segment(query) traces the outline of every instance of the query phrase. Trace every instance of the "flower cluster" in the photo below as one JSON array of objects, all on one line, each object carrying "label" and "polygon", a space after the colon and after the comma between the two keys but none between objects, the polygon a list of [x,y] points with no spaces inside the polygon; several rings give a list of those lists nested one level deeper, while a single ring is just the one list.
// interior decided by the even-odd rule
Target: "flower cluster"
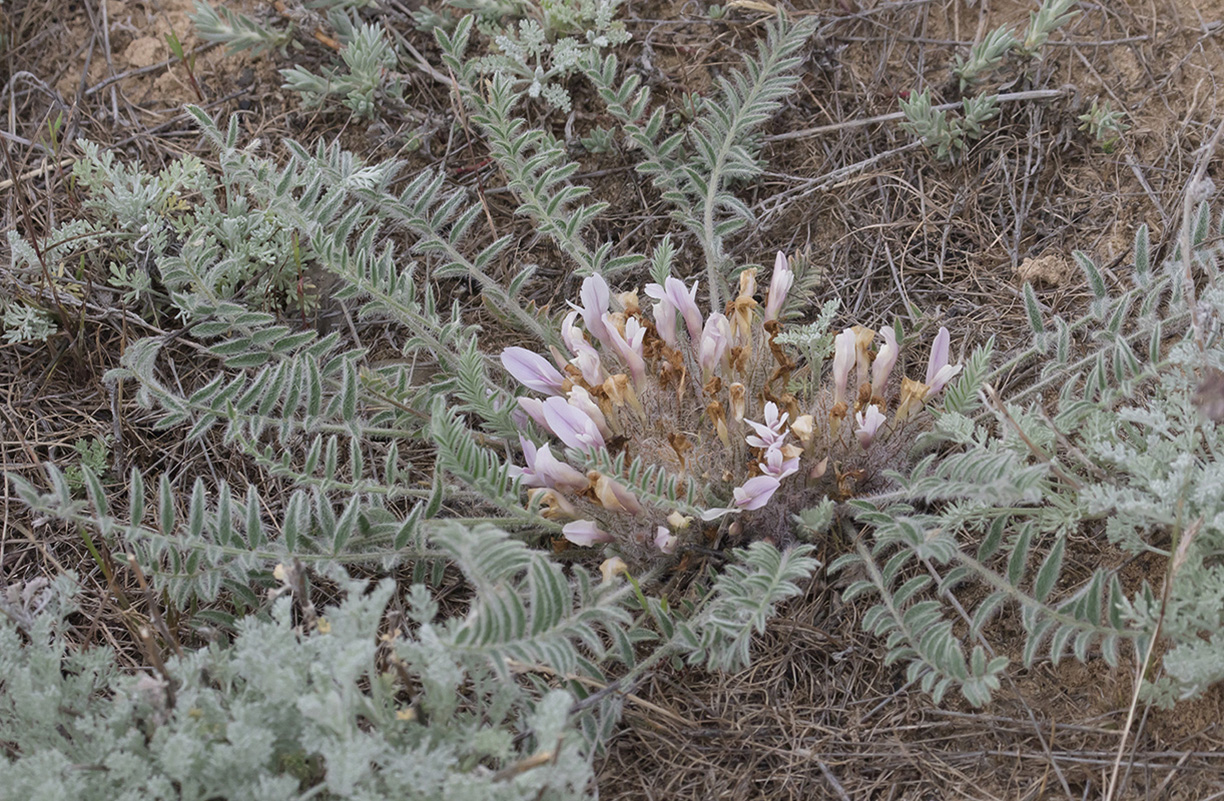
[{"label": "flower cluster", "polygon": [[[568,355],[554,349],[550,358],[520,347],[504,349],[502,365],[522,385],[538,395],[517,398],[522,413],[557,441],[537,446],[524,435],[521,439],[525,467],[513,469],[545,516],[563,521],[564,538],[581,547],[610,542],[625,557],[640,560],[718,536],[728,520],[736,530],[759,536],[782,535],[790,515],[829,496],[844,499],[871,487],[882,467],[897,467],[913,437],[898,436],[962,368],[949,364],[950,334],[942,327],[932,345],[924,381],[902,377],[898,388],[889,381],[901,354],[894,329],[847,328],[834,338],[830,381],[820,382],[822,364],[799,366],[776,339],[783,326],[779,318],[795,276],[785,255],[779,252],[763,306],[756,299],[756,269],[741,273],[738,294],[725,308],[703,317],[696,300],[698,287],[670,277],[643,290],[652,303],[649,318],[636,291],[615,295],[597,274],[583,281],[579,303],[564,319],[561,333]],[[818,387],[813,391],[793,390],[798,386]]]}]

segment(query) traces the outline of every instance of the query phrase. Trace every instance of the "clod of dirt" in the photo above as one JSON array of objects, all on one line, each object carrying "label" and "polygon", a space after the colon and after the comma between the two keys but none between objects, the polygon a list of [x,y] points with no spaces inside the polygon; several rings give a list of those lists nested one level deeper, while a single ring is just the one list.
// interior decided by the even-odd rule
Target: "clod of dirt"
[{"label": "clod of dirt", "polygon": [[1074,271],[1074,264],[1062,254],[1048,254],[1035,258],[1025,258],[1016,269],[1016,274],[1023,281],[1035,284],[1045,284],[1051,286],[1060,286]]},{"label": "clod of dirt", "polygon": [[150,66],[164,60],[162,41],[154,37],[142,37],[134,40],[128,45],[123,54],[125,61],[133,68],[142,68]]}]

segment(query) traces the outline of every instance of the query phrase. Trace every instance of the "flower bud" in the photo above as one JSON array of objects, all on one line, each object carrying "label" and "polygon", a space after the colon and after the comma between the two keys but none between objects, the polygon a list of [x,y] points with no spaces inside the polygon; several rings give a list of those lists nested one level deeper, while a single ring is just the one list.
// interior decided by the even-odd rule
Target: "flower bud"
[{"label": "flower bud", "polygon": [[794,282],[794,274],[784,253],[780,251],[776,255],[774,269],[767,295],[764,317],[765,322],[777,320],[785,301],[787,295]]},{"label": "flower bud", "polygon": [[836,336],[834,343],[833,374],[834,386],[834,404],[845,403],[847,399],[846,394],[850,372],[855,363],[857,338],[851,329],[844,329],[842,333]]}]

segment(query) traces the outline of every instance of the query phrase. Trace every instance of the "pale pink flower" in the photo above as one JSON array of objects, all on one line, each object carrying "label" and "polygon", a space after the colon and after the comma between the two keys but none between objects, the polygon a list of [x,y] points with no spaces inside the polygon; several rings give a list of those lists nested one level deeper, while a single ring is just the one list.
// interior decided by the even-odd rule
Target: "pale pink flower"
[{"label": "pale pink flower", "polygon": [[701,334],[697,352],[699,365],[706,376],[712,374],[715,368],[721,361],[729,344],[731,332],[730,322],[726,316],[720,313],[713,313],[709,317]]},{"label": "pale pink flower", "polygon": [[834,384],[834,404],[846,402],[846,392],[850,373],[856,362],[856,350],[857,336],[852,329],[847,328],[840,334],[836,336],[834,344],[833,374]]},{"label": "pale pink flower", "polygon": [[521,347],[510,347],[503,350],[500,357],[502,365],[515,379],[528,388],[544,394],[555,395],[561,393],[564,377],[548,360],[538,354]]},{"label": "pale pink flower", "polygon": [[768,449],[776,444],[780,446],[786,435],[783,428],[789,417],[789,413],[780,413],[779,407],[773,402],[766,402],[764,422],[757,422],[750,420],[743,420],[756,431],[756,436],[750,434],[746,438],[746,442],[753,447]]},{"label": "pale pink flower", "polygon": [[598,528],[595,522],[587,520],[579,520],[566,524],[562,529],[562,533],[567,540],[576,545],[584,547],[589,547],[598,543],[612,542],[614,537]]},{"label": "pale pink flower", "polygon": [[646,375],[646,366],[643,353],[645,331],[636,318],[631,317],[625,320],[624,336],[613,323],[610,315],[605,314],[603,318],[611,349],[617,352],[626,365],[637,390],[643,388]]},{"label": "pale pink flower", "polygon": [[894,328],[890,326],[886,326],[881,329],[880,333],[885,341],[878,351],[871,367],[872,379],[872,396],[882,398],[884,387],[899,357],[899,349]]},{"label": "pale pink flower", "polygon": [[561,338],[572,354],[577,355],[582,349],[590,347],[583,334],[582,330],[576,326],[575,322],[579,315],[579,311],[573,309],[564,317],[561,327]]},{"label": "pale pink flower", "polygon": [[736,487],[733,492],[735,506],[746,511],[750,511],[759,509],[766,505],[772,496],[780,486],[780,479],[770,475],[761,475],[749,479],[740,487]]},{"label": "pale pink flower", "polygon": [[672,348],[678,348],[679,344],[676,332],[676,318],[677,310],[664,298],[652,306],[653,316],[658,333],[665,343]]},{"label": "pale pink flower", "polygon": [[868,447],[887,418],[875,404],[868,406],[865,411],[856,412],[855,417],[859,427],[855,434],[860,444],[864,449]]},{"label": "pale pink flower", "polygon": [[602,365],[598,352],[588,345],[585,349],[581,350],[570,362],[577,367],[583,378],[590,386],[599,386],[606,380],[607,375]]},{"label": "pale pink flower", "polygon": [[764,457],[765,461],[758,464],[763,474],[772,476],[781,480],[798,471],[799,467],[799,457],[786,458],[779,444],[776,443],[767,449]]},{"label": "pale pink flower", "polygon": [[654,544],[663,554],[670,555],[674,553],[679,540],[666,526],[660,526],[657,527],[654,539]]},{"label": "pale pink flower", "polygon": [[510,467],[511,477],[521,477],[523,485],[529,487],[544,487],[569,492],[576,492],[586,489],[589,483],[585,474],[555,457],[547,444],[537,449],[531,441],[520,436],[526,468]]},{"label": "pale pink flower", "polygon": [[664,289],[669,300],[679,311],[685,322],[691,343],[695,343],[699,340],[702,330],[702,322],[701,313],[696,301],[696,295],[698,288],[697,281],[690,287],[686,287],[683,282],[678,279],[669,276],[664,283]]},{"label": "pale pink flower", "polygon": [[767,295],[764,317],[765,322],[777,319],[784,304],[787,295],[795,280],[794,274],[784,253],[780,251],[776,255],[774,269]]},{"label": "pale pink flower", "polygon": [[650,283],[645,286],[646,295],[659,301],[653,306],[653,314],[656,327],[661,337],[669,347],[677,348],[679,344],[676,331],[676,316],[681,309],[673,299],[674,293],[669,293],[664,286],[656,283]]},{"label": "pale pink flower", "polygon": [[606,346],[610,347],[604,317],[608,310],[611,297],[611,292],[606,282],[600,274],[593,274],[584,280],[580,293],[580,299],[582,303],[581,313],[588,331]]},{"label": "pale pink flower", "polygon": [[549,428],[566,446],[580,450],[605,447],[605,441],[594,421],[586,414],[568,403],[565,399],[553,396],[544,401],[544,417]]},{"label": "pale pink flower", "polygon": [[962,365],[949,365],[950,335],[946,327],[941,327],[932,345],[925,382],[928,388],[928,397],[932,396],[942,390],[962,369]]},{"label": "pale pink flower", "polygon": [[569,395],[569,404],[583,412],[595,423],[601,434],[606,438],[613,434],[608,426],[605,415],[585,388],[578,386],[572,386]]},{"label": "pale pink flower", "polygon": [[551,433],[552,430],[547,421],[544,414],[544,404],[543,400],[532,397],[522,396],[516,399],[519,406],[523,411],[543,429]]}]

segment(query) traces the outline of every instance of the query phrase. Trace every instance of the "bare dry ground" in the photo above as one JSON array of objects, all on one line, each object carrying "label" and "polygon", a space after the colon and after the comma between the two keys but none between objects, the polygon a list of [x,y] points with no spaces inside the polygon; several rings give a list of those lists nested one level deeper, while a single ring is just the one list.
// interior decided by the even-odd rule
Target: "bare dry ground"
[{"label": "bare dry ground", "polygon": [[[938,100],[957,100],[948,70],[951,59],[999,23],[1023,24],[1035,3],[941,0],[802,2],[793,10],[822,23],[807,49],[802,84],[769,128],[767,177],[743,192],[761,223],[733,244],[737,255],[757,262],[778,248],[804,252],[825,268],[824,293],[841,298],[848,317],[867,325],[913,314],[941,321],[972,343],[996,335],[1003,351],[1027,339],[1019,286],[1034,279],[1044,305],[1072,314],[1088,293],[1068,254],[1078,248],[1097,258],[1112,280],[1123,280],[1135,227],[1146,221],[1156,242],[1178,224],[1179,197],[1199,149],[1221,121],[1224,17],[1222,0],[1127,0],[1109,5],[1080,4],[1081,16],[1055,35],[1040,64],[1004,73],[1003,92],[1054,90],[1046,99],[1011,101],[959,165],[940,164],[896,125],[898,98],[931,85]],[[661,671],[634,691],[621,733],[601,763],[601,797],[613,799],[1022,799],[1101,798],[1114,763],[1134,677],[1096,662],[1014,668],[995,702],[980,713],[947,701],[939,708],[905,682],[902,667],[882,665],[882,646],[859,631],[856,609],[840,603],[839,583],[820,577],[760,639],[753,668],[738,675],[710,675],[691,669]],[[335,138],[371,159],[406,157],[414,167],[444,162],[455,183],[483,188],[496,226],[519,236],[516,257],[538,261],[545,268],[539,301],[554,301],[572,292],[558,258],[514,210],[476,139],[468,139],[446,87],[422,72],[407,75],[411,113],[370,126],[335,111],[306,111],[279,83],[284,61],[200,49],[195,68],[198,96],[181,64],[172,62],[163,36],[174,31],[189,50],[199,47],[187,19],[189,0],[5,0],[0,13],[7,48],[0,64],[5,160],[0,172],[1,227],[34,237],[81,207],[66,171],[81,135],[154,166],[187,152],[209,156],[180,106],[197,101],[215,115],[243,112],[244,135],[275,151],[281,139]],[[64,460],[77,437],[114,435],[116,463],[220,478],[243,475],[250,465],[223,450],[210,454],[150,428],[147,414],[100,378],[146,323],[115,305],[96,274],[81,282],[76,327],[46,343],[0,346],[0,460],[4,469],[34,476],[46,460]],[[752,47],[765,16],[748,5],[713,23],[695,1],[629,0],[623,13],[634,39],[625,52],[663,100],[701,91]],[[1224,696],[1218,691],[1168,712],[1149,710],[1132,729],[1118,798],[1224,798]],[[135,664],[142,658],[128,635],[140,604],[121,613],[78,536],[51,530],[9,502],[7,483],[0,539],[0,577],[18,577],[70,568],[81,571],[88,593],[84,639],[110,642]],[[583,157],[584,174],[613,206],[597,232],[639,249],[672,229],[664,205],[632,169],[631,153]],[[1130,128],[1115,152],[1105,153],[1078,129],[1078,118],[1098,96],[1124,111]],[[385,18],[430,58],[433,44],[404,20],[405,3],[387,1]],[[598,108],[580,96],[573,124],[579,132],[601,122]],[[68,145],[51,153],[46,126],[62,111]],[[332,56],[325,45],[309,39],[297,58],[315,64]],[[271,19],[280,13],[271,3],[246,0],[235,5]],[[1088,571],[1096,555],[1087,541],[1073,556]],[[1136,564],[1134,570],[1158,576],[1161,564]],[[831,562],[839,545],[830,541],[821,557]],[[547,121],[563,132],[567,120],[555,115]],[[36,292],[13,284],[5,293]]]}]

